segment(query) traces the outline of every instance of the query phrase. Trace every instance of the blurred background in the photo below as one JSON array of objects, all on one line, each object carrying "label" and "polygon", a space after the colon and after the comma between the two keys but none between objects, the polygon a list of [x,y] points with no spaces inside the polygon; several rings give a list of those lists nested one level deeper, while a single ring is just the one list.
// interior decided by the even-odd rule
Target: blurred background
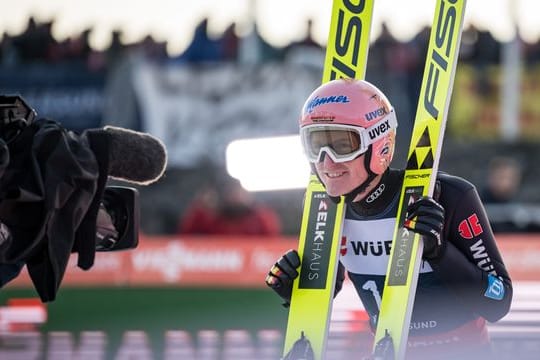
[{"label": "blurred background", "polygon": [[[117,254],[101,254],[90,273],[71,266],[56,301],[45,306],[35,302],[35,293],[25,275],[0,291],[0,358],[24,353],[32,358],[156,358],[239,359],[243,356],[276,359],[279,355],[287,314],[277,297],[263,286],[265,273],[283,251],[296,246],[301,217],[304,190],[309,170],[297,142],[297,120],[304,99],[320,84],[332,1],[206,0],[102,1],[20,0],[15,4],[0,0],[3,10],[0,15],[0,93],[22,95],[41,117],[53,118],[75,132],[111,124],[150,133],[162,139],[168,148],[169,162],[164,178],[149,187],[141,187],[141,236],[139,250]],[[540,217],[537,156],[540,150],[540,28],[534,0],[469,0],[440,168],[474,182],[484,200],[504,258],[516,284],[516,300],[512,312],[500,328],[492,328],[502,355],[524,349],[523,359],[538,346],[540,323],[540,264]],[[422,0],[400,2],[376,0],[367,76],[386,93],[396,109],[399,125],[395,168],[404,166],[425,60],[434,7]],[[348,289],[336,299],[334,336],[361,339],[365,324],[360,303]],[[216,349],[204,355],[200,349]],[[514,336],[503,326],[512,326]]]}]

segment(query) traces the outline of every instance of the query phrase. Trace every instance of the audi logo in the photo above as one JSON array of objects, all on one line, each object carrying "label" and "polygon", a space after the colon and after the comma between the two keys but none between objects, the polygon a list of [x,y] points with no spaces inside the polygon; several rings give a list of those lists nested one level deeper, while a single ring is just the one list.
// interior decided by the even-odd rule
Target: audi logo
[{"label": "audi logo", "polygon": [[380,184],[380,186],[373,192],[367,197],[366,201],[367,203],[371,203],[377,199],[383,192],[385,189],[385,184],[383,183],[384,184]]}]

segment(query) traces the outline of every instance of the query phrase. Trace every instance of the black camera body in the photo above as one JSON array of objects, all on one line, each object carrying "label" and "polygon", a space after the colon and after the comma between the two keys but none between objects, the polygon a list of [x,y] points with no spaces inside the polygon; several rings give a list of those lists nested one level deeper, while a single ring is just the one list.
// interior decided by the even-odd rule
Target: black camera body
[{"label": "black camera body", "polygon": [[[134,188],[130,187],[116,186],[106,186],[100,210],[101,216],[98,212],[98,222],[96,232],[96,251],[114,251],[132,249],[138,247],[139,217],[140,211],[138,191]],[[99,221],[103,218],[105,222]]]},{"label": "black camera body", "polygon": [[71,255],[77,253],[77,267],[88,271],[94,264],[96,250],[105,252],[137,248],[138,243],[139,221],[140,216],[138,192],[134,187],[108,186],[108,179],[125,181],[131,184],[148,185],[158,180],[164,173],[167,162],[167,152],[163,142],[149,134],[112,126],[95,129],[86,129],[81,134],[68,130],[55,120],[37,117],[37,113],[19,96],[0,96],[0,287],[18,275],[24,265],[27,269],[34,286],[43,302],[53,301],[59,289]]},{"label": "black camera body", "polygon": [[[95,251],[116,251],[136,248],[138,244],[138,239],[140,211],[138,190],[132,187],[118,186],[106,186],[102,197],[97,219]],[[6,159],[0,160],[0,178],[3,174],[3,170],[9,162],[9,153],[5,147],[15,140],[23,130],[26,127],[33,123],[37,117],[37,112],[25,102],[23,98],[17,95],[11,96],[0,95],[0,141],[4,141],[2,154]]]}]

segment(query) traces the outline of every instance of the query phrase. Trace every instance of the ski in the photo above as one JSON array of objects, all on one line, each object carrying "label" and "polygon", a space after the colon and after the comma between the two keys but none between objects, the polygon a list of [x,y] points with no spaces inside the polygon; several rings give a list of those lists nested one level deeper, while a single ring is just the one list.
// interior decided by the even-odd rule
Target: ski
[{"label": "ski", "polygon": [[[284,358],[288,360],[296,359],[293,349],[294,345],[304,347],[306,343],[312,348],[314,360],[324,359],[331,312],[341,239],[342,228],[345,211],[344,200],[336,205],[328,196],[316,175],[312,174],[306,190],[299,240],[298,252],[302,263],[298,277],[294,282],[284,346]],[[363,0],[351,2],[350,0],[333,0],[330,27],[322,79],[323,83],[339,78],[351,78],[364,79],[369,46],[369,40],[374,0]]]},{"label": "ski", "polygon": [[[375,358],[388,359],[404,359],[406,350],[409,329],[417,282],[421,262],[423,246],[419,235],[407,230],[404,226],[407,205],[420,196],[433,194],[435,182],[441,151],[448,111],[459,52],[466,0],[437,0],[417,109],[408,155],[391,250],[377,325],[374,347]],[[387,349],[387,355],[381,354],[382,349]]]}]

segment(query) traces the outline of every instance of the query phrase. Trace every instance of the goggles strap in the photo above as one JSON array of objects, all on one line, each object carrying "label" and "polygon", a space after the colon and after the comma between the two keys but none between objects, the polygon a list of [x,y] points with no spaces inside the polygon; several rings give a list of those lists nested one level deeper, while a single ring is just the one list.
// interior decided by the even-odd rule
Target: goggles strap
[{"label": "goggles strap", "polygon": [[393,108],[388,115],[371,126],[365,129],[363,135],[365,136],[360,140],[370,145],[372,144],[384,136],[386,136],[387,132],[391,130],[397,128],[397,121]]}]

